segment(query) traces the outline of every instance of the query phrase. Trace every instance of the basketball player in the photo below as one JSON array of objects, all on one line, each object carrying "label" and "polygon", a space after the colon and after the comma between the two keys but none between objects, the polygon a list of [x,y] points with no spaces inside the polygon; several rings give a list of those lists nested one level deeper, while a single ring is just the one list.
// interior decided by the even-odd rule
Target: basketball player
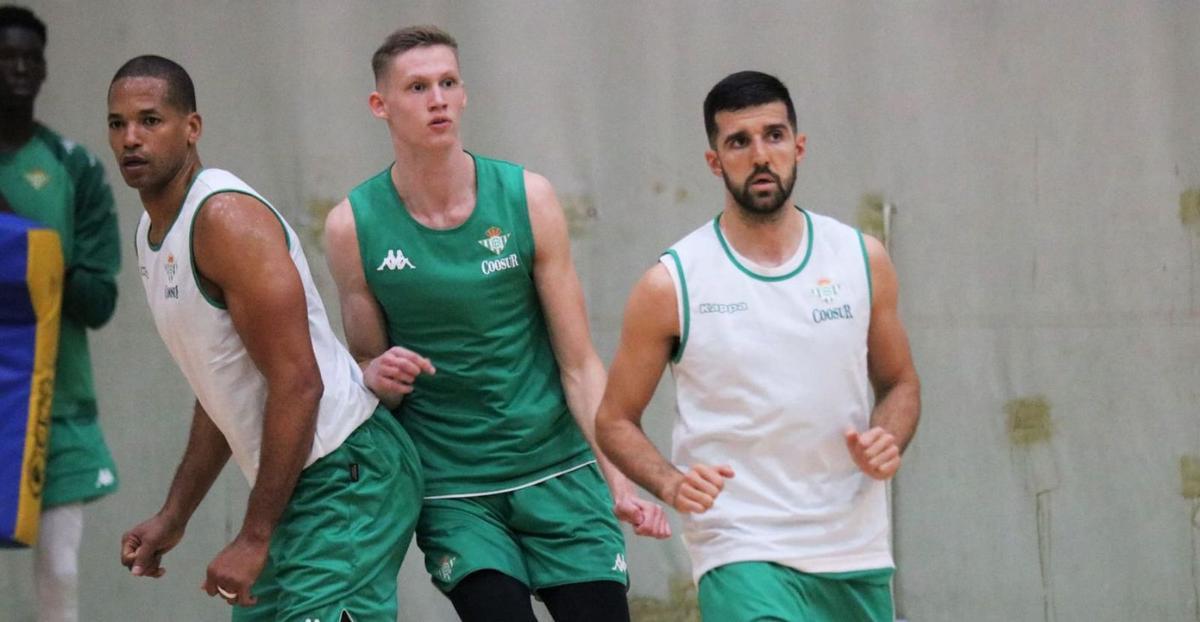
[{"label": "basketball player", "polygon": [[363,384],[360,369],[331,331],[296,234],[264,198],[230,172],[202,167],[197,150],[202,126],[190,77],[180,65],[158,56],[140,56],[122,65],[111,82],[108,99],[109,142],[126,184],[138,190],[145,210],[136,233],[138,263],[156,328],[197,396],[189,441],[161,511],[123,535],[121,560],[136,576],[161,577],[161,557],[181,540],[188,520],[231,455],[252,486],[240,532],[208,565],[203,590],[234,605],[233,620],[395,620],[397,611],[396,576],[415,524],[422,487],[418,461],[408,435]]},{"label": "basketball player", "polygon": [[[692,560],[703,619],[713,622],[761,620],[881,621],[894,619],[889,585],[893,570],[884,483],[899,469],[902,452],[914,433],[919,411],[919,384],[897,308],[896,274],[881,243],[830,218],[795,207],[790,201],[805,146],[788,91],[778,79],[755,71],[732,74],[713,87],[704,102],[708,166],[725,184],[724,211],[670,248],[636,285],[627,306],[621,340],[598,417],[599,445],[627,475],[685,516],[684,537]],[[651,443],[640,428],[641,416],[667,364],[671,363],[678,403],[670,463]]]},{"label": "basketball player", "polygon": [[665,537],[670,534],[662,508],[639,499],[627,479],[588,447],[606,375],[591,343],[581,287],[571,260],[564,215],[547,180],[516,165],[464,151],[458,130],[466,99],[454,38],[433,26],[401,29],[387,38],[372,58],[377,87],[368,100],[373,114],[387,123],[396,162],[352,190],[326,221],[328,260],[340,294],[345,331],[352,353],[364,365],[367,384],[393,408],[419,448],[428,488],[416,535],[434,584],[446,593],[463,620],[534,620],[529,593],[537,592],[556,620],[627,620],[625,544],[613,512],[643,535]]},{"label": "basketball player", "polygon": [[87,333],[106,325],[116,308],[120,247],[117,219],[112,194],[100,162],[81,145],[62,136],[34,119],[34,103],[48,72],[45,57],[47,26],[27,8],[0,5],[0,189],[13,211],[57,231],[66,263],[48,453],[38,538],[34,549],[38,618],[40,622],[78,621],[79,552],[83,533],[84,505],[116,492],[120,478],[100,428]]}]

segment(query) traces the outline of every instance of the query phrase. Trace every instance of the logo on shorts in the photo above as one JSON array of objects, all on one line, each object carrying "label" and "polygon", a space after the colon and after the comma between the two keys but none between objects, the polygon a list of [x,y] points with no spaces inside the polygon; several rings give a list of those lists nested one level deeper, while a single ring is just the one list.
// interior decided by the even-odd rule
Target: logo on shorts
[{"label": "logo on shorts", "polygon": [[504,234],[500,227],[492,226],[485,233],[486,238],[477,241],[494,254],[498,255],[502,253],[511,234]]},{"label": "logo on shorts", "polygon": [[627,566],[625,558],[622,554],[618,553],[616,556],[614,566],[609,570],[618,571],[622,573],[627,573]]},{"label": "logo on shorts", "polygon": [[97,479],[95,484],[95,488],[102,488],[112,486],[115,482],[115,476],[111,470],[107,468],[101,468],[97,474]]},{"label": "logo on shorts", "polygon": [[441,560],[439,568],[435,574],[437,578],[444,582],[449,582],[452,576],[454,564],[457,558],[454,556],[443,556]]}]

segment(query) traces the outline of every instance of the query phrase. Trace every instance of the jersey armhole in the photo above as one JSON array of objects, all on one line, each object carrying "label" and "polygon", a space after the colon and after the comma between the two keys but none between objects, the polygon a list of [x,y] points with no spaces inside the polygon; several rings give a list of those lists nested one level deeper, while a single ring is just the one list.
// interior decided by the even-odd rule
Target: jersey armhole
[{"label": "jersey armhole", "polygon": [[660,258],[669,256],[673,260],[669,263],[665,261],[662,262],[672,278],[677,292],[676,302],[678,315],[680,319],[680,337],[672,355],[671,363],[676,364],[681,361],[687,342],[690,326],[690,305],[686,281],[680,259],[674,249],[668,249]]},{"label": "jersey armhole", "polygon": [[190,266],[197,289],[204,299],[212,306],[218,309],[227,310],[227,306],[223,302],[215,300],[204,287],[204,283],[198,270],[194,249],[194,226],[197,218],[209,199],[216,195],[229,193],[240,194],[250,197],[268,209],[275,217],[279,223],[285,236],[285,240],[289,253],[292,249],[292,238],[280,214],[268,203],[262,198],[250,192],[234,189],[222,189],[210,193],[200,199],[189,223],[188,240]]},{"label": "jersey armhole", "polygon": [[864,263],[866,277],[868,288],[868,316],[873,305],[873,283],[869,255],[865,243],[864,234],[860,231],[856,231]]}]

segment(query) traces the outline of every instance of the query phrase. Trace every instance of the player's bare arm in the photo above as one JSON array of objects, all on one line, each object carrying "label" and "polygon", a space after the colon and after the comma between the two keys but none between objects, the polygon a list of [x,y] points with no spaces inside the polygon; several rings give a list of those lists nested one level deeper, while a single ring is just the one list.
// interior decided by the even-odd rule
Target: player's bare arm
[{"label": "player's bare arm", "polygon": [[709,509],[724,486],[724,480],[735,476],[730,466],[693,465],[687,473],[682,473],[664,457],[644,433],[641,424],[643,414],[679,339],[679,323],[676,296],[670,276],[664,266],[657,264],[647,271],[635,286],[626,307],[620,342],[597,417],[597,435],[600,446],[617,466],[634,481],[680,512],[698,513]]},{"label": "player's bare arm", "polygon": [[239,535],[210,563],[204,588],[212,596],[219,587],[237,597],[225,599],[245,606],[256,602],[249,589],[266,563],[268,544],[312,447],[318,405],[324,389],[309,333],[306,298],[300,276],[290,258],[286,236],[278,218],[263,203],[242,193],[221,193],[208,200],[198,214],[193,229],[193,249],[201,287],[227,307],[234,328],[267,384],[258,475],[249,497],[247,509]]},{"label": "player's bare arm", "polygon": [[326,218],[325,237],[328,265],[337,287],[344,331],[350,352],[363,369],[366,384],[388,409],[395,409],[412,389],[416,377],[422,373],[435,373],[436,369],[428,359],[403,347],[389,347],[385,319],[379,304],[371,292],[365,278],[352,208],[347,198],[337,205]]},{"label": "player's bare arm", "polygon": [[134,575],[156,578],[163,576],[167,570],[161,563],[163,555],[172,549],[182,538],[190,518],[213,484],[231,455],[231,451],[225,438],[197,400],[195,406],[187,445],[170,487],[165,503],[155,515],[126,532],[122,538],[121,561]]},{"label": "player's bare arm", "polygon": [[640,499],[631,483],[612,463],[595,441],[595,414],[603,394],[606,378],[604,367],[592,344],[582,288],[571,257],[565,216],[550,183],[543,176],[525,172],[527,202],[535,246],[533,275],[540,302],[543,308],[553,350],[560,369],[562,382],[569,408],[588,442],[592,447],[613,497],[617,517],[633,525],[637,534],[661,538],[669,537],[670,531],[663,509],[656,504]]},{"label": "player's bare arm", "polygon": [[868,371],[876,396],[876,405],[871,417],[871,429],[864,432],[846,430],[847,445],[856,463],[866,474],[876,479],[890,479],[897,471],[901,462],[901,455],[915,433],[920,411],[920,385],[911,354],[908,338],[898,313],[898,281],[894,267],[882,243],[870,236],[864,236],[871,270],[873,296],[868,341]]}]

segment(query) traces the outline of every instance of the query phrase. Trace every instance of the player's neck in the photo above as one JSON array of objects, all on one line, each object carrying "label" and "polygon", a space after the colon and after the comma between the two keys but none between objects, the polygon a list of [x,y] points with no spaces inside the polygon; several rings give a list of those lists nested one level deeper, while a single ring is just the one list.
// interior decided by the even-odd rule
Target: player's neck
[{"label": "player's neck", "polygon": [[789,199],[775,215],[765,218],[760,215],[753,215],[736,205],[727,205],[720,222],[722,232],[729,244],[741,255],[761,265],[773,267],[784,264],[794,256],[805,234],[805,220],[802,213],[793,207]]},{"label": "player's neck", "polygon": [[11,108],[0,108],[0,153],[16,151],[22,147],[32,139],[36,126],[34,119],[32,106],[19,106]]},{"label": "player's neck", "polygon": [[203,167],[195,151],[191,151],[188,159],[171,178],[161,185],[151,188],[140,189],[139,194],[144,207],[151,220],[149,237],[151,242],[159,244],[180,213],[185,198],[193,180]]},{"label": "player's neck", "polygon": [[429,151],[396,150],[396,162],[391,171],[391,179],[407,210],[420,221],[435,228],[448,223],[442,222],[447,216],[473,207],[475,191],[475,170],[473,158],[458,146],[452,149]]}]

